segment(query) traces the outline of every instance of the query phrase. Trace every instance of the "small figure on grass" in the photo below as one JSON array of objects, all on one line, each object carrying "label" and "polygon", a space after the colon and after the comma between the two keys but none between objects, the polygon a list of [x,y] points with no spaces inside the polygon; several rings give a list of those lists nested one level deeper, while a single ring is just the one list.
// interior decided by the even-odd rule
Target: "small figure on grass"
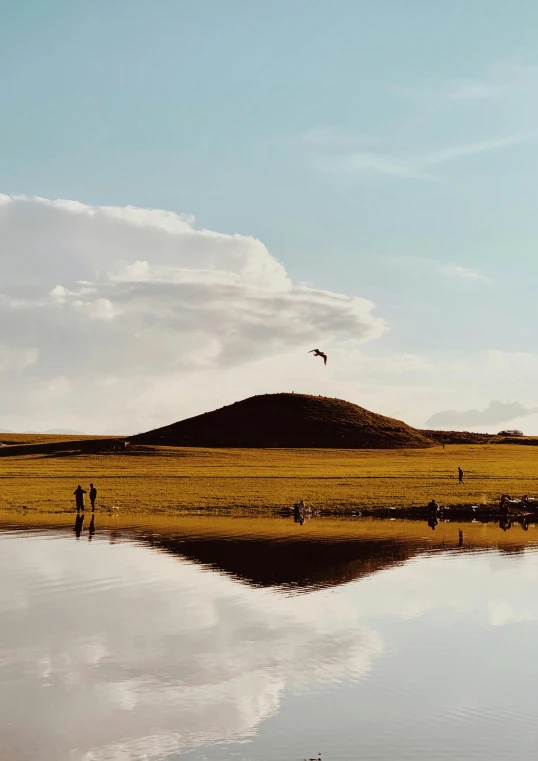
[{"label": "small figure on grass", "polygon": [[97,495],[97,490],[92,482],[90,485],[90,499],[92,511],[96,510],[95,509],[95,503]]},{"label": "small figure on grass", "polygon": [[458,467],[458,473],[459,483],[462,484],[464,483],[464,472],[461,467]]},{"label": "small figure on grass", "polygon": [[86,494],[86,490],[82,489],[81,485],[79,484],[76,489],[74,493],[76,500],[76,507],[77,511],[84,510],[84,495]]}]

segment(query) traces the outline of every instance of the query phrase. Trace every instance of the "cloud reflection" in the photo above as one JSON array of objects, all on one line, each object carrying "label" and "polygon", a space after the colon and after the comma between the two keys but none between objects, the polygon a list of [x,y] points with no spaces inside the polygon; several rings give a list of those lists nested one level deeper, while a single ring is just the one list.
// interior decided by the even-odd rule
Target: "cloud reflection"
[{"label": "cloud reflection", "polygon": [[198,746],[251,737],[261,721],[277,712],[285,690],[312,682],[328,682],[362,676],[382,646],[376,635],[357,624],[357,610],[342,599],[323,593],[302,599],[282,596],[270,590],[252,590],[224,576],[135,545],[77,544],[66,539],[30,538],[2,542],[0,609],[3,625],[0,659],[0,741],[18,757],[32,757],[33,748],[40,747],[46,758],[74,761],[103,761],[157,759]]}]

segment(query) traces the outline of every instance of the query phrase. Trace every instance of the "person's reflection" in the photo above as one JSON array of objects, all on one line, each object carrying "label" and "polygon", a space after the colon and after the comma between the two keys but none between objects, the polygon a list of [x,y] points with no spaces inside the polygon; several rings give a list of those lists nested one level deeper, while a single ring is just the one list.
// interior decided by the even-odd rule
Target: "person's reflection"
[{"label": "person's reflection", "polygon": [[306,506],[303,499],[299,503],[294,504],[294,522],[300,525],[304,525],[305,520]]},{"label": "person's reflection", "polygon": [[80,538],[83,528],[84,518],[84,513],[78,513],[75,520],[75,525],[74,529],[75,533],[77,539]]},{"label": "person's reflection", "polygon": [[439,521],[437,517],[438,516],[434,514],[429,516],[427,523],[430,528],[435,531],[435,527],[438,525]]},{"label": "person's reflection", "polygon": [[500,528],[505,531],[511,528],[512,526],[512,522],[508,516],[502,516],[499,523]]},{"label": "person's reflection", "polygon": [[463,545],[463,532],[460,528],[459,532],[458,545],[460,547],[464,546]]},{"label": "person's reflection", "polygon": [[92,514],[91,520],[88,531],[89,533],[89,541],[91,541],[93,536],[95,532],[95,516],[96,515]]}]

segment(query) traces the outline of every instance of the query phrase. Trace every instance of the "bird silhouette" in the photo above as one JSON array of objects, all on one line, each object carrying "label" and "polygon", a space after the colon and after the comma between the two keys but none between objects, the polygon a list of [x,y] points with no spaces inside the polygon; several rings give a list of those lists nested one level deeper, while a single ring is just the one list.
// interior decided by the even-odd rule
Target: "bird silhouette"
[{"label": "bird silhouette", "polygon": [[320,349],[315,349],[308,352],[309,353],[314,353],[314,356],[318,356],[322,357],[324,361],[324,365],[328,364],[327,363],[327,355],[319,350]]}]

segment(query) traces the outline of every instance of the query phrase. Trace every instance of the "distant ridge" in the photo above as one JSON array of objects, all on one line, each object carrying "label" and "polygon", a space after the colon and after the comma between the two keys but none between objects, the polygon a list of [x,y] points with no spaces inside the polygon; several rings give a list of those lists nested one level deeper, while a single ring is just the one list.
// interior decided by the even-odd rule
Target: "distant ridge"
[{"label": "distant ridge", "polygon": [[269,447],[296,448],[425,448],[433,445],[433,441],[424,434],[401,421],[371,412],[355,404],[338,399],[291,393],[280,393],[254,396],[222,408],[131,437],[132,443],[171,446],[264,448]]},{"label": "distant ridge", "polygon": [[64,435],[87,436],[82,432],[77,430],[67,429],[63,429],[60,428],[56,429],[50,429],[42,431],[26,431],[22,434],[35,435]]}]

